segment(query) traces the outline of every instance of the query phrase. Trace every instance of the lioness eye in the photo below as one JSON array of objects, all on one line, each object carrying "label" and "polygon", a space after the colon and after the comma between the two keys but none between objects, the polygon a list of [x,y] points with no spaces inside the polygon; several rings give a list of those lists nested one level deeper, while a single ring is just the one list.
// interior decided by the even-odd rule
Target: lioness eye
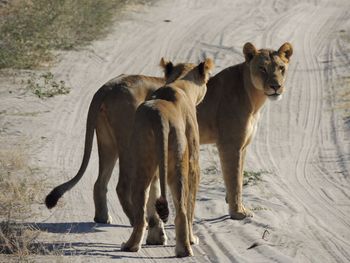
[{"label": "lioness eye", "polygon": [[284,66],[280,66],[279,68],[283,74],[285,71],[285,67]]}]

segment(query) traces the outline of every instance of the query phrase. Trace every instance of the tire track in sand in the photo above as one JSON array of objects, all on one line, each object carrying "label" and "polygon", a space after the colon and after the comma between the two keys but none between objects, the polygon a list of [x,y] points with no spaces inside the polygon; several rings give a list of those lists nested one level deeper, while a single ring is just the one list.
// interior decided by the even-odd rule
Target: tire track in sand
[{"label": "tire track in sand", "polygon": [[[252,219],[237,221],[222,219],[212,220],[228,213],[220,188],[201,188],[197,199],[209,201],[198,202],[195,231],[202,238],[199,246],[194,246],[195,258],[185,259],[174,259],[174,226],[168,227],[169,247],[145,247],[138,253],[123,253],[119,251],[120,244],[128,238],[131,231],[114,192],[119,170],[114,171],[109,188],[109,208],[116,225],[110,227],[98,225],[86,232],[64,235],[58,234],[51,239],[73,242],[76,249],[84,252],[69,259],[95,262],[119,259],[134,262],[142,261],[153,262],[176,261],[195,262],[265,262],[269,261],[286,262],[294,260],[305,262],[344,261],[349,257],[349,223],[337,202],[339,195],[334,196],[331,190],[343,191],[342,205],[349,205],[349,198],[345,196],[348,179],[339,180],[330,174],[339,166],[326,167],[318,163],[323,156],[330,157],[324,149],[319,131],[332,134],[335,128],[328,116],[324,114],[325,103],[323,99],[327,90],[327,85],[339,75],[318,60],[321,56],[338,52],[337,41],[331,41],[332,33],[348,17],[346,1],[335,1],[332,5],[322,1],[301,2],[294,0],[286,2],[249,0],[243,3],[238,1],[159,1],[153,6],[134,11],[116,26],[115,31],[104,40],[95,42],[92,47],[83,51],[69,53],[55,69],[54,73],[65,77],[68,84],[74,88],[70,96],[59,98],[51,115],[53,126],[47,137],[52,138],[43,152],[38,154],[60,171],[55,179],[57,183],[72,177],[80,165],[87,108],[94,93],[105,81],[122,73],[137,73],[161,75],[157,65],[160,57],[164,56],[177,61],[187,60],[194,61],[205,54],[214,57],[217,65],[216,72],[242,60],[241,48],[246,41],[251,41],[258,47],[277,47],[289,40],[295,47],[287,85],[288,90],[282,102],[266,105],[257,136],[248,153],[248,165],[257,169],[275,170],[276,176],[266,176],[266,182],[260,187],[245,188],[245,203],[266,207]],[[47,222],[91,222],[93,217],[92,189],[97,173],[97,156],[95,147],[85,176],[75,189],[64,195],[64,206],[55,210]],[[261,234],[265,227],[271,230],[272,236],[270,242],[250,250],[246,249],[257,240],[261,241]],[[201,184],[210,185],[212,177],[203,173]],[[340,142],[336,138],[328,143],[332,147]],[[213,165],[220,167],[218,159],[214,158]],[[212,146],[200,153],[207,155]],[[172,23],[164,23],[163,19],[170,19]],[[332,54],[327,60],[337,60]],[[335,157],[339,156],[339,152],[335,151]],[[219,168],[216,176],[221,176]]]},{"label": "tire track in sand", "polygon": [[[336,8],[324,6],[325,7],[315,7],[307,13],[310,23],[299,34],[295,38],[302,39],[304,43],[302,48],[296,47],[294,51],[303,53],[301,63],[303,63],[305,77],[295,74],[296,77],[303,80],[302,85],[296,85],[303,91],[299,91],[299,100],[303,102],[298,109],[301,115],[298,119],[304,132],[302,136],[296,136],[296,144],[291,145],[295,150],[290,150],[296,158],[295,164],[288,166],[293,172],[286,172],[285,176],[292,178],[288,180],[281,178],[285,182],[282,186],[283,190],[287,190],[288,194],[294,192],[287,203],[293,203],[289,206],[293,207],[297,204],[301,204],[303,213],[306,213],[312,220],[304,218],[310,222],[299,222],[310,228],[304,233],[317,240],[323,248],[327,252],[326,257],[341,262],[349,257],[348,253],[342,248],[350,245],[344,238],[339,238],[338,232],[330,228],[331,222],[338,226],[344,226],[346,231],[348,225],[341,212],[335,211],[334,203],[325,206],[327,202],[321,193],[318,188],[323,180],[327,180],[328,174],[320,174],[315,160],[318,156],[314,154],[323,142],[318,139],[318,131],[328,124],[323,118],[324,102],[324,90],[327,90],[327,83],[324,78],[324,70],[320,64],[318,58],[324,46],[329,46],[329,39],[333,34],[334,31],[348,15],[347,11],[341,12]],[[268,152],[270,165],[267,167],[281,167],[280,163],[281,159],[277,154],[273,154],[274,150],[269,145],[270,138],[275,138],[275,135],[271,128],[274,122],[282,121],[280,117],[271,111],[272,105],[270,106],[268,114],[265,138],[267,142],[266,148],[263,152]],[[292,130],[290,119],[290,114],[284,114],[288,117],[287,129]],[[294,79],[289,79],[288,83],[294,87],[293,92],[297,92],[294,85]],[[272,31],[267,34],[271,36],[280,31]],[[283,170],[277,168],[277,172],[283,172]],[[283,194],[279,195],[284,199],[286,198]],[[292,182],[294,176],[297,182]],[[340,223],[334,223],[334,219],[339,222]],[[297,140],[301,140],[301,144],[297,142]],[[327,215],[325,221],[322,219]],[[293,110],[289,108],[289,113]],[[321,180],[320,175],[324,177]]]}]

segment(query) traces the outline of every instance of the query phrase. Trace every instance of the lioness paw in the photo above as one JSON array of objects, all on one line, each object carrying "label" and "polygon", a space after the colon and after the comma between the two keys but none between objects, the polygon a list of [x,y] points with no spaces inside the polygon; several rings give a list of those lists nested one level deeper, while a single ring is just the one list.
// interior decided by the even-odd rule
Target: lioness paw
[{"label": "lioness paw", "polygon": [[198,245],[199,243],[199,239],[196,235],[192,235],[190,238],[190,244],[193,245]]},{"label": "lioness paw", "polygon": [[180,247],[181,246],[176,246],[175,253],[177,258],[178,257],[188,257],[193,256],[193,252],[191,247],[190,246],[186,246]]},{"label": "lioness paw", "polygon": [[112,224],[113,220],[111,216],[109,215],[106,217],[101,217],[95,216],[94,220],[96,223],[107,224]]},{"label": "lioness paw", "polygon": [[160,227],[152,227],[154,228],[149,228],[147,237],[146,242],[147,245],[166,245],[167,243],[167,237],[164,230]]},{"label": "lioness paw", "polygon": [[124,241],[121,245],[121,251],[130,252],[137,252],[140,248],[140,246],[131,246],[127,243],[124,243]]},{"label": "lioness paw", "polygon": [[231,218],[232,219],[237,220],[241,220],[247,217],[253,217],[253,213],[250,209],[244,208],[243,206],[237,211],[235,211],[231,209],[229,210],[229,214]]}]

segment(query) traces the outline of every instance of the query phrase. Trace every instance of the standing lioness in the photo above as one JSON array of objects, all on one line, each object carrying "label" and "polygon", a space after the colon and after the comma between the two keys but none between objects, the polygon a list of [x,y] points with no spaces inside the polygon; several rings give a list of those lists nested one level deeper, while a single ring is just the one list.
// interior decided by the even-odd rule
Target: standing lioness
[{"label": "standing lioness", "polygon": [[[152,99],[141,104],[137,109],[130,144],[130,157],[131,161],[128,179],[129,187],[126,196],[130,196],[133,222],[133,232],[128,241],[121,246],[123,251],[137,251],[140,247],[146,225],[145,210],[148,197],[148,193],[151,183],[157,175],[156,171],[159,166],[159,174],[161,190],[161,194],[156,203],[157,211],[161,218],[167,219],[168,213],[168,205],[166,199],[166,181],[170,186],[176,211],[175,223],[176,237],[176,256],[181,257],[193,255],[190,243],[197,243],[192,231],[192,224],[194,216],[195,197],[199,181],[199,134],[196,116],[196,107],[202,100],[206,92],[206,83],[209,78],[209,73],[213,66],[211,59],[207,59],[197,66],[190,64],[183,64],[183,72],[175,81],[155,91],[152,95]],[[161,65],[166,69],[168,64],[162,58]]]},{"label": "standing lioness", "polygon": [[[218,147],[226,190],[230,216],[234,219],[241,219],[252,214],[243,206],[242,195],[243,169],[247,146],[252,139],[259,120],[260,110],[268,98],[274,100],[279,99],[284,91],[284,86],[290,58],[294,52],[291,43],[284,43],[278,50],[266,49],[257,49],[250,43],[245,43],[243,50],[245,61],[239,64],[224,69],[209,80],[207,84],[208,90],[204,99],[197,109],[197,114],[201,144],[216,144]],[[150,98],[153,91],[164,85],[165,81],[163,78],[129,75],[124,75],[108,82],[97,91],[90,105],[87,122],[84,156],[81,166],[76,176],[69,181],[55,188],[46,198],[46,205],[50,208],[54,207],[61,196],[78,182],[85,172],[91,153],[94,131],[96,131],[99,154],[99,175],[94,187],[95,221],[101,223],[110,223],[110,218],[108,212],[106,195],[108,183],[117,159],[119,158],[120,178],[127,175],[128,160],[127,155],[129,142],[136,108],[144,101]],[[117,192],[122,196],[125,185],[118,184]]]}]

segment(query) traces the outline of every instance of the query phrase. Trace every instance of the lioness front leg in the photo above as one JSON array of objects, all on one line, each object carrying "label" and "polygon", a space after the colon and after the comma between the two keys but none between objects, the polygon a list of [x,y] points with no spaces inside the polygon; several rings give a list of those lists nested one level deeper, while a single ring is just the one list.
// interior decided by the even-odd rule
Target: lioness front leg
[{"label": "lioness front leg", "polygon": [[245,150],[235,149],[232,145],[223,143],[221,145],[219,142],[218,147],[222,169],[225,184],[226,188],[226,199],[228,203],[229,207],[229,214],[232,219],[242,220],[246,217],[252,217],[253,213],[249,209],[245,208],[242,202],[243,174],[244,158],[245,154]]},{"label": "lioness front leg", "polygon": [[146,241],[146,244],[151,245],[165,245],[167,241],[167,237],[164,228],[164,224],[163,222],[156,211],[155,205],[156,201],[160,196],[160,190],[159,175],[155,176],[151,184],[149,194],[149,198],[147,204],[147,213],[148,229],[148,233]]}]

